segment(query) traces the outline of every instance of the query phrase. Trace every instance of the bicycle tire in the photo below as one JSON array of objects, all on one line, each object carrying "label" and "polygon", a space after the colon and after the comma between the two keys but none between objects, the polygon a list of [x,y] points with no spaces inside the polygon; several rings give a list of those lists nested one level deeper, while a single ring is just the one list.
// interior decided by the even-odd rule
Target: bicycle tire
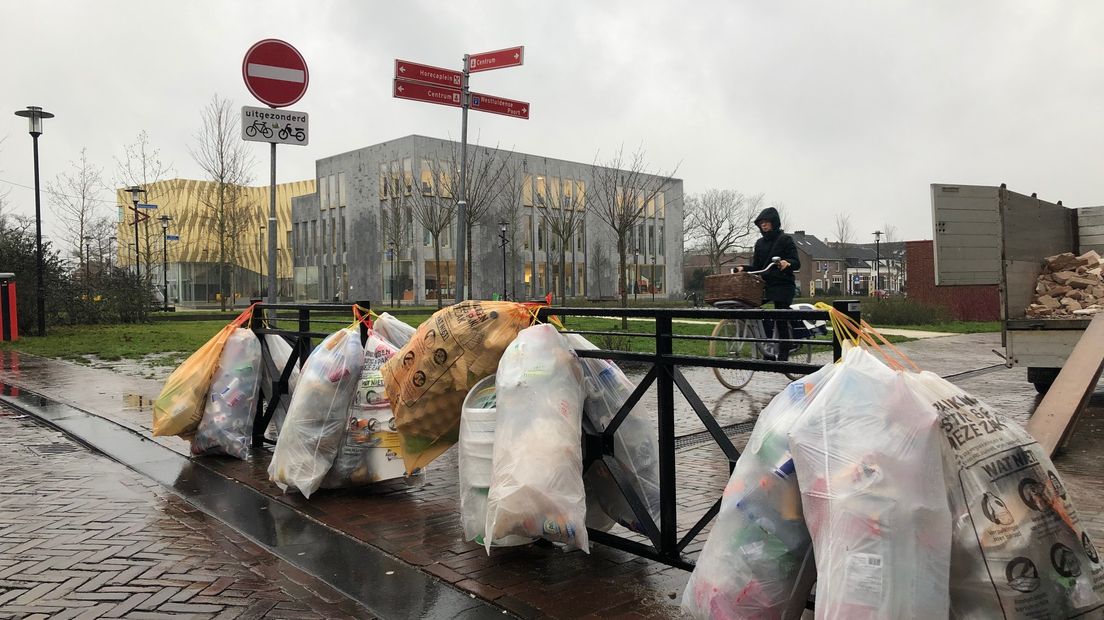
[{"label": "bicycle tire", "polygon": [[288,139],[289,135],[287,131],[285,130],[280,130],[278,134],[279,138],[279,139],[284,140]]},{"label": "bicycle tire", "polygon": [[266,138],[270,138],[274,135],[271,129],[267,127],[265,127],[265,128],[260,131],[262,131],[262,135]]},{"label": "bicycle tire", "polygon": [[[740,342],[711,340],[709,347],[710,356],[731,359],[758,359],[759,355],[758,347],[752,342]],[[712,333],[713,337],[752,338],[756,337],[756,322],[740,319],[719,321]],[[730,390],[741,390],[748,384],[754,374],[753,370],[741,369],[713,368],[714,373],[719,382]]]},{"label": "bicycle tire", "polygon": [[[808,364],[812,363],[813,345],[811,344],[801,344],[798,349],[790,353],[789,360]],[[800,378],[806,376],[804,373],[782,373],[792,381]],[[799,359],[804,356],[804,360]]]},{"label": "bicycle tire", "polygon": [[257,131],[255,127],[251,125],[246,127],[245,131],[248,137],[253,137],[256,135]]}]

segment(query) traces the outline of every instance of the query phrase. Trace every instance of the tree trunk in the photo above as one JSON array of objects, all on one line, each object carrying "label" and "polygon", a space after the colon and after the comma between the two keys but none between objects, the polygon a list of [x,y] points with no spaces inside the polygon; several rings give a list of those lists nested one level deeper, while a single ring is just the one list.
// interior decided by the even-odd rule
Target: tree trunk
[{"label": "tree trunk", "polygon": [[[620,291],[619,292],[621,304],[621,308],[627,308],[627,302],[628,296],[626,272],[627,266],[626,245],[625,234],[623,231],[618,237],[618,257],[619,269],[618,278]],[[622,329],[627,331],[627,317],[622,317]]]},{"label": "tree trunk", "polygon": [[434,253],[435,258],[436,294],[437,308],[442,309],[442,298],[441,300],[442,291],[440,269],[440,246],[439,233],[433,235]]},{"label": "tree trunk", "polygon": [[566,266],[566,250],[563,242],[561,239],[560,275],[560,291],[561,305],[567,307]]},{"label": "tree trunk", "polygon": [[466,245],[465,271],[467,294],[467,298],[474,299],[475,295],[472,286],[473,276],[471,267],[473,263],[472,258],[472,225],[466,226],[466,236],[467,240]]}]

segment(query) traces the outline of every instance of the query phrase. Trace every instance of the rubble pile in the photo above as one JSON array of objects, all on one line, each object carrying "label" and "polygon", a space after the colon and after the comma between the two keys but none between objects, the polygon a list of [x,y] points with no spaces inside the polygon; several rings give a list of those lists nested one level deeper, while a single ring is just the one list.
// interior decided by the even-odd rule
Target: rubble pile
[{"label": "rubble pile", "polygon": [[1035,300],[1026,310],[1026,316],[1033,318],[1072,318],[1104,312],[1104,279],[1101,274],[1104,269],[1104,262],[1094,250],[1077,256],[1069,252],[1046,258],[1043,270],[1037,279]]}]

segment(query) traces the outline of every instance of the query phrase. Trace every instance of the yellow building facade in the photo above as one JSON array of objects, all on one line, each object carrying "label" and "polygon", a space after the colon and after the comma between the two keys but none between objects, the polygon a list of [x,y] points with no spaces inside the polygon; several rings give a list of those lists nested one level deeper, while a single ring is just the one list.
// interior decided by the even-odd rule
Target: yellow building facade
[{"label": "yellow building facade", "polygon": [[[117,265],[149,275],[152,284],[160,290],[167,284],[169,303],[190,306],[217,303],[222,296],[232,297],[240,304],[267,291],[267,233],[269,202],[269,186],[234,186],[220,218],[217,195],[218,184],[210,181],[186,179],[171,179],[148,184],[142,202],[157,207],[138,210],[149,218],[139,223],[136,236],[131,194],[124,189],[117,190],[119,209],[117,236]],[[315,193],[315,179],[276,185],[278,296],[290,298],[293,268],[291,237],[291,204],[294,197]],[[222,258],[220,262],[220,227],[223,231]]]}]

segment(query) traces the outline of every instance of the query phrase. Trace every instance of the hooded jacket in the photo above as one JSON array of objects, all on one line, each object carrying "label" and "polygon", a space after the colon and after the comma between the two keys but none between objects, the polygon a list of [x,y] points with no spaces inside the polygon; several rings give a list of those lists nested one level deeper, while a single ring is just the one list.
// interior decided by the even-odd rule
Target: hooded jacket
[{"label": "hooded jacket", "polygon": [[757,228],[762,221],[771,221],[772,230],[763,234],[754,247],[752,264],[744,269],[758,271],[770,264],[772,257],[776,256],[789,262],[789,268],[784,270],[773,268],[760,275],[765,281],[767,298],[772,299],[782,294],[792,299],[795,283],[795,271],[801,267],[796,246],[792,238],[783,232],[778,212],[774,207],[768,207],[761,212],[754,222]]}]

